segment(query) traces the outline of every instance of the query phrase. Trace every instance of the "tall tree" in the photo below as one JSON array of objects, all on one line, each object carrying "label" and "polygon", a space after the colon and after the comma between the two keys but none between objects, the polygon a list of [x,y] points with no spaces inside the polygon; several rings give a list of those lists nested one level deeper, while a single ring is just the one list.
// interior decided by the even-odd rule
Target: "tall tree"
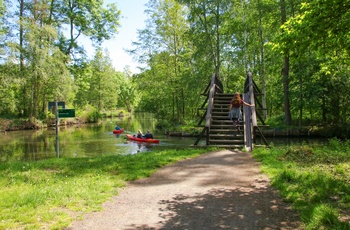
[{"label": "tall tree", "polygon": [[[290,108],[289,88],[289,50],[285,49],[283,53],[284,57],[284,62],[283,67],[281,72],[283,79],[284,102],[285,118],[286,125],[287,124],[291,124],[292,120]],[[287,22],[286,21],[287,14],[286,11],[286,4],[285,0],[280,0],[281,14],[281,21],[282,25]]]},{"label": "tall tree", "polygon": [[[29,86],[30,94],[29,119],[33,118],[36,119],[39,115],[39,111],[44,112],[48,99],[52,100],[57,99],[64,100],[66,96],[63,92],[64,92],[61,87],[68,89],[71,83],[68,77],[68,72],[65,63],[65,55],[61,53],[59,49],[50,42],[51,38],[55,38],[55,29],[42,23],[43,15],[41,12],[43,5],[33,5],[33,17],[24,24],[24,27],[26,31],[24,37],[26,41],[26,45],[24,48],[24,56],[27,63],[25,67],[30,73],[30,78],[27,78]],[[40,27],[37,26],[39,23]]]},{"label": "tall tree", "polygon": [[25,22],[24,17],[24,10],[25,12],[24,4],[24,0],[19,0],[19,48],[19,52],[20,58],[19,56],[20,71],[19,73],[22,80],[22,95],[23,99],[21,104],[21,108],[23,115],[25,115],[29,114],[28,110],[27,101],[26,99],[30,97],[27,96],[27,80],[25,77],[26,73],[25,75],[24,61],[25,63],[24,56],[24,30],[23,26]]},{"label": "tall tree", "polygon": [[[52,2],[52,8],[55,24],[59,25],[61,34],[59,45],[62,51],[67,55],[79,54],[83,48],[78,45],[78,38],[83,35],[87,36],[92,42],[98,46],[105,40],[112,38],[118,31],[120,16],[120,12],[117,8],[116,3],[104,6],[104,0],[93,0],[89,1],[83,0],[57,0]],[[68,38],[64,32],[65,27],[69,27]]]},{"label": "tall tree", "polygon": [[[147,23],[147,28],[139,32],[139,42],[134,44],[138,46],[137,50],[143,54],[139,55],[146,60],[152,71],[147,72],[143,77],[148,76],[150,81],[156,83],[164,83],[161,85],[153,88],[152,91],[156,91],[155,95],[164,95],[164,98],[171,109],[172,119],[174,121],[180,122],[185,119],[186,109],[186,97],[185,93],[186,85],[186,81],[181,79],[188,76],[184,75],[189,63],[188,55],[191,51],[188,47],[188,37],[186,34],[188,31],[188,24],[185,17],[186,13],[185,8],[174,0],[153,0],[148,3],[147,13],[149,16]],[[164,107],[164,104],[158,106]]]},{"label": "tall tree", "polygon": [[189,9],[189,14],[188,19],[190,23],[191,27],[191,33],[190,31],[192,41],[196,47],[194,57],[202,57],[202,61],[209,60],[206,61],[207,65],[212,67],[212,72],[215,72],[219,77],[222,58],[222,51],[224,46],[223,42],[227,41],[223,37],[228,35],[221,31],[225,21],[224,19],[230,18],[228,10],[232,3],[232,1],[225,0],[205,1],[177,0],[186,5]]},{"label": "tall tree", "polygon": [[138,101],[138,94],[135,87],[133,82],[132,81],[132,76],[124,73],[118,72],[117,75],[118,75],[119,83],[120,94],[119,95],[118,105],[124,106],[126,107],[128,112],[132,112],[135,106],[137,105]]},{"label": "tall tree", "polygon": [[299,5],[299,10],[284,24],[283,28],[285,32],[280,42],[281,46],[290,50],[295,57],[297,53],[301,58],[296,65],[308,63],[310,65],[303,69],[314,71],[306,73],[308,77],[307,81],[303,81],[304,93],[314,92],[307,99],[304,104],[309,106],[322,115],[323,122],[331,123],[337,123],[341,120],[346,121],[344,114],[347,114],[343,108],[348,104],[346,98],[342,95],[347,95],[344,91],[344,85],[347,85],[349,73],[348,74],[349,47],[349,35],[347,32],[349,28],[347,21],[349,14],[350,2],[346,0],[332,1],[326,1],[314,0]]},{"label": "tall tree", "polygon": [[[115,4],[105,6],[101,0],[91,1],[80,0],[72,1],[54,0],[32,1],[20,0],[17,2],[13,1],[14,6],[11,10],[15,9],[15,14],[9,14],[8,18],[11,23],[20,22],[12,27],[12,31],[7,34],[13,35],[18,34],[18,37],[8,38],[12,42],[18,42],[15,50],[13,45],[8,46],[11,50],[13,55],[9,56],[6,61],[19,63],[19,70],[16,77],[20,78],[21,90],[16,95],[20,105],[18,111],[23,115],[36,118],[45,110],[47,100],[53,100],[53,97],[58,97],[64,100],[72,100],[74,96],[73,93],[74,88],[67,76],[67,66],[74,66],[74,64],[79,64],[77,58],[85,57],[82,47],[79,47],[78,38],[83,35],[89,37],[93,42],[97,46],[107,39],[109,39],[116,34],[119,26],[120,12]],[[52,89],[60,88],[62,85],[65,90],[60,90],[54,93]],[[19,16],[19,20],[10,20],[15,15]],[[67,92],[63,97],[59,92]],[[66,28],[69,28],[69,33],[64,32]],[[39,112],[36,107],[41,107]],[[57,46],[61,50],[56,50]]]},{"label": "tall tree", "polygon": [[91,68],[92,72],[90,85],[89,92],[89,98],[90,104],[97,108],[99,112],[105,110],[114,109],[116,108],[119,92],[119,80],[115,70],[109,57],[107,52],[104,52],[100,49],[98,49],[93,60],[91,62]]}]

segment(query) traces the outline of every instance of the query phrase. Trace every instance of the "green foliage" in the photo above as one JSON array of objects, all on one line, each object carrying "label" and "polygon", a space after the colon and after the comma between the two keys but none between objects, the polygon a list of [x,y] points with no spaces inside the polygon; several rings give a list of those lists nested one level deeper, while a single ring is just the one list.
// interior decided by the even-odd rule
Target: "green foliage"
[{"label": "green foliage", "polygon": [[284,115],[277,115],[279,116],[275,115],[277,116],[269,117],[266,121],[266,123],[272,128],[278,128],[282,129],[290,127],[289,125],[285,124],[284,119]]},{"label": "green foliage", "polygon": [[16,97],[16,89],[18,88],[19,84],[14,80],[13,76],[17,70],[17,66],[13,65],[9,63],[6,63],[0,66],[0,103],[1,105],[0,110],[0,114],[7,115],[15,115],[16,111],[16,107],[18,103],[18,101]]},{"label": "green foliage", "polygon": [[[348,122],[348,97],[346,92],[349,79],[349,40],[345,34],[349,26],[344,24],[348,15],[347,9],[350,3],[349,1],[324,1],[315,0],[305,3],[298,3],[297,8],[294,14],[282,27],[282,31],[281,36],[277,36],[274,42],[279,51],[290,50],[291,70],[290,76],[292,108],[294,111],[293,116],[319,123],[331,123],[335,124]],[[303,112],[302,117],[299,116]]]},{"label": "green foliage", "polygon": [[59,46],[64,53],[75,58],[75,55],[82,53],[82,47],[79,47],[78,40],[79,36],[84,35],[88,37],[97,47],[105,40],[108,40],[114,36],[118,31],[121,12],[117,8],[116,3],[105,5],[103,1],[94,0],[92,1],[76,0],[73,5],[66,1],[62,1],[52,7],[55,22],[60,25],[60,29],[67,27],[69,28],[69,34],[67,39],[62,32],[59,42]]},{"label": "green foliage", "polygon": [[156,126],[159,130],[165,130],[173,132],[181,132],[185,134],[197,135],[202,131],[202,127],[195,127],[197,123],[195,122],[197,121],[190,121],[185,124],[178,124],[176,125],[172,124],[165,120],[158,120],[158,122]]},{"label": "green foliage", "polygon": [[[3,106],[0,110],[0,115],[25,116],[31,119],[45,119],[47,108],[47,103],[54,100],[65,101],[67,105],[72,105],[75,97],[81,107],[89,103],[85,96],[80,94],[76,95],[76,91],[88,89],[83,78],[89,73],[73,69],[79,66],[85,56],[82,48],[78,45],[77,40],[80,35],[84,35],[92,39],[96,45],[111,37],[116,33],[119,26],[120,13],[115,4],[103,5],[103,1],[77,1],[73,4],[68,4],[64,1],[46,2],[26,2],[20,1],[15,3],[9,8],[4,8],[1,1],[0,8],[0,19],[8,30],[6,36],[0,36],[3,46],[0,79],[0,102]],[[115,95],[110,92],[111,97],[103,99],[105,105],[98,104],[97,108],[116,106]],[[104,79],[105,85],[113,87],[114,79]],[[109,70],[99,69],[107,76],[113,76]],[[69,39],[65,38],[62,31],[68,29]],[[95,73],[94,77],[103,75]],[[74,85],[73,78],[78,79]],[[1,26],[0,31],[6,28]],[[101,94],[106,92],[105,87]]]},{"label": "green foliage", "polygon": [[139,99],[137,91],[135,85],[137,85],[132,82],[131,76],[126,76],[126,74],[118,72],[118,76],[119,84],[119,89],[120,93],[119,96],[118,105],[126,107],[128,112],[131,112],[134,108],[134,107],[138,105]]},{"label": "green foliage", "polygon": [[74,83],[76,87],[76,92],[75,97],[74,104],[77,109],[80,108],[84,107],[85,105],[89,104],[90,97],[89,93],[92,86],[92,78],[93,72],[92,67],[90,63],[85,62],[78,65],[74,65],[76,66],[71,67],[70,71],[74,76]]},{"label": "green foliage", "polygon": [[[123,73],[115,71],[107,52],[102,52],[102,50],[98,50],[93,60],[86,63],[82,63],[71,68],[71,70],[74,74],[75,78],[74,80],[77,90],[74,104],[77,109],[81,109],[89,105],[98,109],[98,113],[103,113],[103,111],[114,111],[118,105],[126,106],[122,102],[126,101],[128,106],[132,108],[136,102],[136,100],[132,98],[136,96],[136,92],[130,84],[126,77]],[[124,90],[126,86],[131,91]]]},{"label": "green foliage", "polygon": [[104,53],[100,50],[97,50],[94,58],[91,62],[92,73],[89,91],[88,90],[89,104],[97,108],[98,108],[99,112],[103,110],[115,109],[116,108],[119,92],[119,85],[120,81],[118,78],[117,74],[112,65],[112,63],[108,55]]},{"label": "green foliage", "polygon": [[[332,126],[331,132],[324,132],[331,136],[348,137],[350,132],[346,127],[350,122],[350,97],[348,93],[350,84],[349,51],[349,36],[348,9],[350,4],[348,0],[325,1],[315,0],[306,2],[298,1],[281,1],[257,0],[236,2],[227,0],[208,1],[166,0],[149,1],[146,12],[148,16],[145,29],[140,30],[138,41],[133,43],[136,48],[130,51],[138,61],[145,66],[140,74],[118,73],[113,70],[107,53],[97,48],[94,59],[89,61],[78,41],[81,35],[88,36],[98,48],[102,41],[112,37],[119,29],[120,12],[115,4],[104,5],[102,1],[88,1],[77,0],[73,6],[64,1],[52,2],[30,2],[20,9],[17,3],[9,9],[4,5],[0,9],[0,14],[4,22],[0,31],[4,53],[0,74],[0,115],[25,116],[31,118],[45,118],[47,102],[58,99],[78,108],[91,105],[100,111],[113,110],[118,106],[124,106],[128,112],[136,110],[151,112],[173,124],[184,124],[187,120],[196,118],[197,114],[196,110],[203,102],[200,96],[209,82],[212,73],[217,72],[222,80],[225,92],[242,91],[246,72],[252,72],[254,80],[266,96],[262,98],[262,103],[267,105],[267,116],[274,127],[285,128],[286,111],[291,111],[293,125],[322,126]],[[289,75],[282,78],[281,70],[288,55]],[[24,16],[18,21],[16,17],[20,14]],[[289,90],[283,88],[283,79]],[[33,10],[41,8],[40,14]],[[68,27],[68,34],[62,31]],[[11,42],[22,40],[17,44]],[[11,22],[8,28],[6,22]]]},{"label": "green foliage", "polygon": [[93,123],[98,121],[102,119],[103,116],[102,115],[99,111],[99,109],[94,107],[90,105],[87,105],[81,109],[77,110],[76,113],[76,117],[77,117],[82,121],[86,123]]},{"label": "green foliage", "polygon": [[57,229],[62,229],[68,226],[75,217],[91,212],[101,210],[103,202],[107,201],[111,196],[116,195],[116,188],[125,186],[126,181],[134,180],[149,176],[156,171],[157,168],[180,160],[197,156],[205,152],[199,149],[188,149],[186,150],[175,150],[153,151],[146,154],[108,156],[95,158],[59,158],[34,162],[22,162],[0,163],[0,194],[2,198],[0,201],[0,217],[3,221],[0,222],[0,228],[23,229],[38,229],[42,228]]},{"label": "green foliage", "polygon": [[161,120],[159,119],[156,125],[156,128],[160,130],[169,130],[172,126],[172,125],[168,120],[162,119]]},{"label": "green foliage", "polygon": [[301,218],[305,224],[307,229],[348,229],[350,225],[342,220],[350,209],[348,202],[350,189],[348,185],[350,178],[350,157],[348,153],[350,146],[348,141],[342,141],[335,139],[330,139],[328,144],[324,146],[292,146],[287,149],[274,147],[271,149],[255,148],[253,153],[255,158],[262,162],[262,168],[272,179],[272,184],[279,189],[283,197],[291,203],[295,209],[299,211]]},{"label": "green foliage", "polygon": [[147,28],[141,31],[139,37],[135,54],[140,61],[147,64],[149,68],[138,75],[133,77],[133,82],[140,94],[140,101],[137,109],[154,113],[160,118],[169,120],[173,123],[181,123],[188,117],[193,115],[193,108],[197,106],[198,102],[198,96],[204,89],[208,81],[210,74],[202,75],[193,73],[191,64],[193,56],[193,50],[195,50],[188,35],[189,31],[189,24],[186,20],[186,15],[187,11],[184,6],[173,0],[166,0],[164,1],[152,1],[148,4],[147,13],[150,17],[147,21]]}]

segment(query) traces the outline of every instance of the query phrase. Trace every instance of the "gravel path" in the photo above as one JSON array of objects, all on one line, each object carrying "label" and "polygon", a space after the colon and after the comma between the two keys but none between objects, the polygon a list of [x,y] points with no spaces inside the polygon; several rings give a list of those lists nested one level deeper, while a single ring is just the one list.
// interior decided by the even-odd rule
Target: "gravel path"
[{"label": "gravel path", "polygon": [[268,178],[260,172],[259,165],[252,157],[250,153],[224,150],[205,154],[193,159],[188,159],[162,168],[150,177],[128,183],[126,187],[120,190],[118,195],[103,205],[103,211],[86,215],[83,220],[74,222],[68,229],[72,230],[80,229],[132,230],[139,229],[153,230],[164,229],[210,230],[215,229],[244,229],[248,230],[261,229],[302,229],[296,212],[281,200],[277,192],[270,187]]}]

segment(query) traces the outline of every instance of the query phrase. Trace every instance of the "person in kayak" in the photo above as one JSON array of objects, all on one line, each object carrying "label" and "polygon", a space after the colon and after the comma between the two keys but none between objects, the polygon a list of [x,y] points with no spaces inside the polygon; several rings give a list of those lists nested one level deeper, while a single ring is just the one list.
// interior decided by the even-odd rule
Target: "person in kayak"
[{"label": "person in kayak", "polygon": [[153,139],[153,136],[151,132],[149,131],[151,130],[147,130],[147,134],[146,132],[145,137],[147,139]]},{"label": "person in kayak", "polygon": [[141,130],[138,130],[136,137],[139,138],[144,138],[143,134],[142,134]]},{"label": "person in kayak", "polygon": [[115,130],[121,130],[121,128],[117,125],[116,124]]}]

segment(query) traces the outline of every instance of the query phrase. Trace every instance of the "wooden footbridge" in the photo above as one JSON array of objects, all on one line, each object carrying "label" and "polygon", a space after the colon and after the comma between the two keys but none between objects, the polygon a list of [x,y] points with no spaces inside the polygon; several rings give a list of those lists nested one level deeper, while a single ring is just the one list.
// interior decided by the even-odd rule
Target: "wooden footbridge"
[{"label": "wooden footbridge", "polygon": [[251,73],[248,72],[244,88],[244,92],[242,96],[243,100],[256,106],[251,107],[243,106],[242,108],[243,120],[239,122],[238,129],[233,128],[233,123],[229,118],[229,107],[233,94],[223,92],[223,87],[221,82],[215,74],[213,74],[210,82],[202,95],[206,97],[200,109],[205,111],[197,125],[203,127],[203,129],[193,146],[197,146],[201,140],[205,139],[205,146],[212,146],[226,148],[236,148],[245,149],[248,151],[252,151],[257,134],[261,137],[265,145],[268,145],[266,140],[260,128],[266,125],[262,115],[258,111],[263,111],[267,109],[262,107],[261,98],[263,95],[253,80]]}]

